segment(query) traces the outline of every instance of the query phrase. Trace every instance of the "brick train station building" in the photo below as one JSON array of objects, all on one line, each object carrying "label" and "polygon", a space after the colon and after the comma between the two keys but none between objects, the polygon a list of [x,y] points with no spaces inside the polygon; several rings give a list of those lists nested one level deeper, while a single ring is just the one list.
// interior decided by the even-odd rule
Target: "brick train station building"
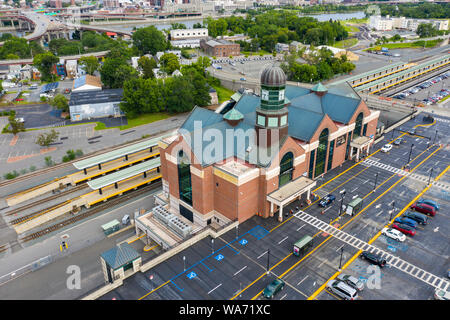
[{"label": "brick train station building", "polygon": [[268,67],[261,73],[261,95],[244,94],[230,111],[223,114],[197,107],[191,113],[176,134],[160,141],[160,152],[163,192],[169,211],[179,214],[199,225],[214,223],[221,225],[237,220],[241,223],[255,215],[271,218],[277,211],[279,222],[283,216],[283,207],[297,199],[308,199],[316,184],[316,179],[349,159],[358,158],[364,153],[368,154],[376,132],[379,111],[370,110],[348,83],[327,87],[319,83],[311,88],[287,85],[285,73],[279,67]]}]

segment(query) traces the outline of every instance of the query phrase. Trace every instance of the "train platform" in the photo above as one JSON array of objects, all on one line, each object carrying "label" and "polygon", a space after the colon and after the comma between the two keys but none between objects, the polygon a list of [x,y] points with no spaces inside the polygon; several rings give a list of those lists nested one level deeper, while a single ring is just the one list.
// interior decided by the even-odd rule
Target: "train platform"
[{"label": "train platform", "polygon": [[[159,159],[146,161],[152,164],[143,163],[109,175],[95,180],[100,180],[94,184],[95,179],[91,182],[93,191],[87,193],[54,206],[16,224],[13,227],[17,234],[20,234],[37,227],[63,215],[69,213],[75,214],[84,207],[88,208],[98,203],[106,201],[112,197],[119,196],[126,192],[157,180],[161,178],[161,174],[159,171]],[[125,173],[121,172],[127,170]]]},{"label": "train platform", "polygon": [[69,184],[73,186],[79,183],[90,180],[99,176],[107,174],[113,171],[116,171],[128,166],[159,156],[159,152],[158,141],[166,136],[165,135],[156,138],[144,141],[99,155],[78,161],[73,164],[78,171],[63,177],[56,178],[50,181],[11,195],[5,199],[8,206],[12,206],[58,189],[62,190]]}]

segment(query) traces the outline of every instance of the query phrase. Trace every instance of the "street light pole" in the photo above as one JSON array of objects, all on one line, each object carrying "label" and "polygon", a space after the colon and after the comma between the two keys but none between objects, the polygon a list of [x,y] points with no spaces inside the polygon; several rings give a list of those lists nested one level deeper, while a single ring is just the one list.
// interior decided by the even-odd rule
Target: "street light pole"
[{"label": "street light pole", "polygon": [[392,204],[392,210],[390,212],[390,220],[389,221],[393,220],[392,219],[392,213],[395,212],[395,201],[393,201]]},{"label": "street light pole", "polygon": [[339,216],[341,216],[342,209],[343,203],[344,197],[345,199],[346,190],[344,189],[340,191],[341,197],[341,199],[339,211]]},{"label": "street light pole", "polygon": [[187,257],[183,256],[184,270],[185,271],[186,271],[186,267],[185,262],[186,258]]},{"label": "street light pole", "polygon": [[267,252],[267,268],[266,272],[267,276],[269,274],[269,270],[270,256],[270,249],[268,249]]},{"label": "street light pole", "polygon": [[375,175],[375,182],[373,191],[374,193],[377,185],[378,171]]},{"label": "street light pole", "polygon": [[341,251],[340,259],[339,268],[339,272],[341,270],[341,266],[343,253],[344,250],[342,246]]},{"label": "street light pole", "polygon": [[214,252],[214,239],[211,239],[211,248],[213,254]]},{"label": "street light pole", "polygon": [[431,168],[431,171],[429,176],[428,185],[430,184],[433,171],[433,168]]},{"label": "street light pole", "polygon": [[434,145],[436,140],[436,139],[438,131],[439,130],[436,130],[435,135],[433,142]]},{"label": "street light pole", "polygon": [[411,147],[409,155],[407,164],[409,164],[412,152],[412,151],[414,144],[411,144]]}]

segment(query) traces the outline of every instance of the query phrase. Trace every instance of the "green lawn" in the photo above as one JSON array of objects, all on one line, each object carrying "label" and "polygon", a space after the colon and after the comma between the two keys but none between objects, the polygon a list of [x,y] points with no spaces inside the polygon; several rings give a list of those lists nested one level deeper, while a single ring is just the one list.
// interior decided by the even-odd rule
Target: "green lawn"
[{"label": "green lawn", "polygon": [[114,128],[118,128],[121,130],[125,130],[138,126],[151,123],[157,121],[169,118],[169,117],[173,116],[167,113],[154,113],[150,114],[145,114],[133,119],[128,119],[128,124],[123,126],[111,127],[107,128],[104,123],[98,122],[97,121],[97,125],[94,130],[101,130]]},{"label": "green lawn", "polygon": [[219,103],[219,104],[230,99],[231,97],[235,92],[222,86],[214,86],[214,85],[212,86],[217,92]]},{"label": "green lawn", "polygon": [[345,28],[346,31],[350,33],[354,33],[359,32],[359,30],[356,26],[348,24],[347,21],[340,21],[341,25]]},{"label": "green lawn", "polygon": [[273,53],[263,50],[259,50],[258,52],[242,51],[240,53],[241,55],[256,56],[261,54],[262,53],[264,55],[270,55]]},{"label": "green lawn", "polygon": [[430,48],[435,46],[442,41],[436,40],[432,40],[426,41],[420,40],[418,41],[411,42],[405,43],[387,43],[377,46],[365,49],[363,51],[372,50],[380,51],[382,47],[384,48],[393,49],[414,48],[422,48],[425,46],[426,48]]},{"label": "green lawn", "polygon": [[358,39],[356,38],[351,38],[343,40],[342,40],[335,43],[333,46],[337,48],[342,48],[342,49],[351,47],[357,44],[358,43]]}]

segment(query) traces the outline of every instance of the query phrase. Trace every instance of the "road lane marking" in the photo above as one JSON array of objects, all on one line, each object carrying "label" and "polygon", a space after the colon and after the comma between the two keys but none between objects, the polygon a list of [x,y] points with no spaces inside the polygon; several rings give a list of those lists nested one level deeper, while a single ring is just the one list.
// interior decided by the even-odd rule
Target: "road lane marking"
[{"label": "road lane marking", "polygon": [[236,272],[235,272],[233,276],[235,276],[248,267],[246,266],[248,265],[245,266]]},{"label": "road lane marking", "polygon": [[285,241],[288,237],[287,235],[285,238],[284,238],[279,242],[277,243],[280,244]]},{"label": "road lane marking", "polygon": [[207,293],[209,294],[218,288],[223,284],[221,283],[214,288]]}]

